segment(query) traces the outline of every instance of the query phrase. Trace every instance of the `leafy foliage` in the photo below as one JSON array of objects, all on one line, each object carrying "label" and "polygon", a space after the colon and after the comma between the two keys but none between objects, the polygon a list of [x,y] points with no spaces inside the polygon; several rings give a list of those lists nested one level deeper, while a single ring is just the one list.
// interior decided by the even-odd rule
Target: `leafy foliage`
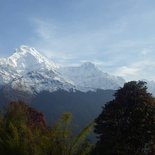
[{"label": "leafy foliage", "polygon": [[93,123],[90,124],[85,128],[77,135],[74,135],[72,131],[72,126],[71,122],[72,118],[72,113],[64,113],[59,121],[52,127],[48,127],[44,118],[43,114],[36,110],[28,106],[21,102],[11,102],[4,113],[0,116],[0,154],[5,155],[86,155],[91,151],[92,145],[86,139],[87,134],[89,133],[92,127]]},{"label": "leafy foliage", "polygon": [[130,154],[139,155],[144,155],[153,154],[154,152],[152,144],[154,143],[155,131],[155,101],[151,94],[147,92],[147,87],[145,86],[145,82],[139,81],[140,82],[132,81],[125,84],[124,87],[119,89],[115,94],[115,99],[107,103],[103,109],[102,113],[98,117],[95,122],[96,122],[95,128],[95,132],[98,136],[98,141],[94,150],[93,154],[102,155],[132,155]]}]

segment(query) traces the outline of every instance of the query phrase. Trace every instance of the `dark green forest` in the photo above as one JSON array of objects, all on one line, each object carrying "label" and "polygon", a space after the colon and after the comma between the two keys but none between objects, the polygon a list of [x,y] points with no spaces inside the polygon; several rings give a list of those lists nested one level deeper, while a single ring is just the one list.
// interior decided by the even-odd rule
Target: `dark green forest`
[{"label": "dark green forest", "polygon": [[[60,119],[51,124],[47,123],[43,113],[39,110],[21,101],[13,101],[11,102],[1,110],[0,117],[0,155],[132,155],[155,155],[155,99],[147,90],[146,83],[142,81],[130,81],[132,82],[125,83],[124,86],[116,91],[112,100],[101,106],[102,110],[96,118],[89,120],[85,126],[77,133],[74,129],[76,125],[73,121],[74,115],[69,112],[64,112],[60,118]],[[92,141],[89,137],[91,134],[95,134],[96,138],[96,142]],[[46,98],[43,103],[46,104]]]}]

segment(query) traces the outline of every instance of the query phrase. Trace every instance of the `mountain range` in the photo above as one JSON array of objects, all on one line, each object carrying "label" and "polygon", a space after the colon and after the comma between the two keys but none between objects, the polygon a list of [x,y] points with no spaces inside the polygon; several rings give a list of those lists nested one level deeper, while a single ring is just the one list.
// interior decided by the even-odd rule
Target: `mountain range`
[{"label": "mountain range", "polygon": [[86,92],[92,90],[90,91],[94,91],[97,89],[111,89],[115,90],[124,84],[125,80],[123,78],[114,76],[104,72],[97,68],[93,63],[89,62],[84,63],[80,66],[74,67],[63,67],[54,63],[50,60],[40,54],[36,49],[26,46],[22,45],[22,46],[15,50],[15,52],[9,57],[0,59],[0,82],[1,88],[3,85],[7,85],[13,89],[20,91],[24,91],[33,94],[39,93],[45,91],[53,92],[61,89],[69,91],[72,90],[77,90]]}]

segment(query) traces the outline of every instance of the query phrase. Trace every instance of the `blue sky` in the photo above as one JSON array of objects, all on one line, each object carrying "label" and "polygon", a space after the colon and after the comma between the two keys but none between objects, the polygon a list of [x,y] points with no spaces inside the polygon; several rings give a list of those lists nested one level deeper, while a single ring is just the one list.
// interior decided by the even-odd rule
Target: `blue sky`
[{"label": "blue sky", "polygon": [[0,57],[5,57],[13,53],[14,49],[24,44],[34,47],[42,53],[56,62],[66,65],[76,65],[86,61],[90,61],[93,62],[105,72],[121,76],[128,80],[148,79],[155,80],[155,0],[0,0]]}]

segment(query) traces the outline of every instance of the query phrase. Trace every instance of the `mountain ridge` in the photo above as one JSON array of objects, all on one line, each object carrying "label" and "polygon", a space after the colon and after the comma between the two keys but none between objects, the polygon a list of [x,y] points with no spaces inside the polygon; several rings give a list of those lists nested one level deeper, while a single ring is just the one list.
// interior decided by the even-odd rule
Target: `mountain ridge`
[{"label": "mountain ridge", "polygon": [[119,77],[106,73],[101,70],[94,64],[90,62],[86,62],[81,65],[75,67],[71,66],[67,67],[56,64],[38,52],[35,48],[24,45],[18,47],[12,55],[7,58],[0,58],[0,85],[9,85],[12,89],[16,89],[20,91],[27,91],[33,93],[31,94],[39,93],[42,91],[47,91],[52,92],[61,89],[69,91],[72,90],[78,90],[86,92],[92,90],[90,91],[95,91],[98,89],[105,89],[103,90],[110,89],[115,90],[124,85],[125,81],[123,78]]},{"label": "mountain ridge", "polygon": [[125,81],[123,78],[111,75],[107,73],[105,73],[96,67],[93,63],[89,62],[86,62],[82,64],[82,65],[74,67],[65,67],[59,68],[59,70],[64,76],[65,77],[70,79],[73,83],[74,84],[79,88],[84,89],[82,90],[88,91],[91,89],[117,89],[125,83]]}]

